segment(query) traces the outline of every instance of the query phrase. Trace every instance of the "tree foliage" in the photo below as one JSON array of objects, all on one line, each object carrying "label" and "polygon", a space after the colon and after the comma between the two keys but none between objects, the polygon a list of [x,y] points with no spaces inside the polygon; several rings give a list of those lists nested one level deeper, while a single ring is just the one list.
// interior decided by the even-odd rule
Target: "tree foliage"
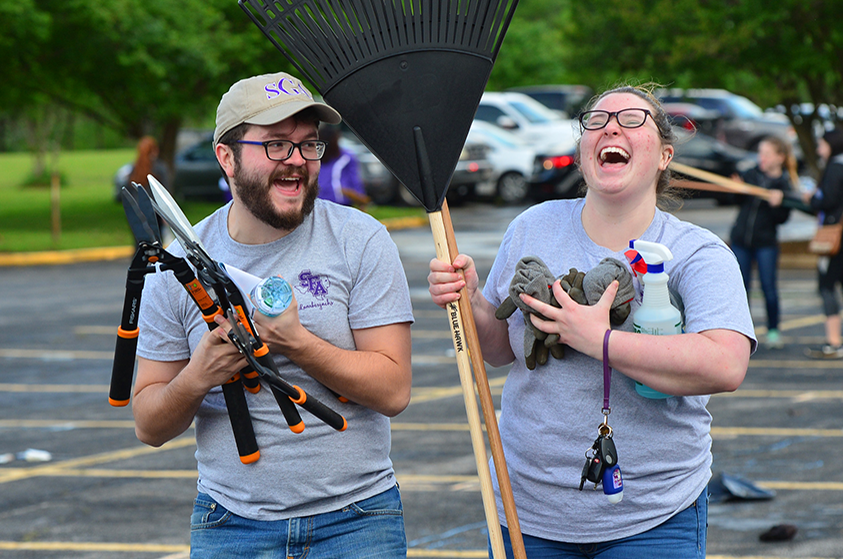
[{"label": "tree foliage", "polygon": [[843,105],[843,68],[840,63],[843,57],[843,4],[837,0],[781,0],[773,3],[760,0],[647,0],[608,6],[594,0],[582,0],[576,3],[576,16],[565,21],[563,35],[567,78],[601,89],[619,80],[653,81],[678,87],[703,87],[724,88],[750,98],[763,107],[785,106],[796,128],[805,154],[812,156],[815,150],[812,126],[818,115],[797,115],[791,109],[798,103]]},{"label": "tree foliage", "polygon": [[177,131],[183,122],[211,119],[219,99],[235,80],[254,74],[288,68],[286,61],[263,36],[235,2],[224,0],[115,0],[108,2],[91,2],[87,0],[23,0],[17,10],[12,3],[4,3],[0,11],[14,11],[9,19],[1,18],[10,28],[22,30],[8,44],[0,38],[0,55],[27,47],[25,61],[13,69],[12,82],[20,84],[16,104],[41,114],[58,105],[87,116],[132,138],[150,134],[159,139],[165,160],[172,161]]}]

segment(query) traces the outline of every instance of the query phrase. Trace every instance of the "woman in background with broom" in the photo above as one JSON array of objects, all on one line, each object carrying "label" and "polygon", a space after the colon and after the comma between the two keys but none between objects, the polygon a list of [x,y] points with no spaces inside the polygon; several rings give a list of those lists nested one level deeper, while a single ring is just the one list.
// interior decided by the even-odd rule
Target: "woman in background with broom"
[{"label": "woman in background with broom", "polygon": [[749,195],[739,196],[740,209],[730,234],[730,245],[738,260],[744,280],[744,284],[748,298],[751,291],[753,261],[755,261],[764,298],[767,318],[767,331],[765,343],[768,349],[780,349],[784,347],[778,330],[780,317],[777,277],[779,257],[778,226],[786,222],[790,215],[791,208],[781,204],[785,195],[792,193],[792,186],[787,169],[796,165],[789,143],[777,136],[767,136],[760,141],[758,147],[758,165],[732,178],[767,189],[771,193],[768,200]]},{"label": "woman in background with broom", "polygon": [[[485,360],[495,367],[513,364],[502,394],[500,429],[528,557],[650,558],[654,557],[697,558],[705,556],[707,493],[711,462],[710,416],[706,409],[709,394],[737,389],[743,380],[756,341],[738,265],[728,247],[711,232],[679,220],[656,207],[666,195],[674,138],[667,115],[647,88],[624,86],[602,93],[581,116],[582,134],[578,147],[579,165],[588,188],[584,199],[549,201],[526,210],[509,226],[482,293],[473,259],[466,255],[456,256],[452,266],[433,259],[428,277],[433,301],[443,307],[459,298],[459,289],[467,288]],[[516,265],[523,256],[537,255],[555,275],[573,268],[586,272],[608,256],[623,261],[631,238],[663,243],[675,257],[665,265],[670,287],[684,312],[685,335],[657,336],[633,333],[632,318],[641,301],[638,288],[629,319],[610,333],[609,312],[619,285],[614,281],[594,306],[579,305],[555,281],[551,289],[561,309],[523,295],[521,300],[548,320],[531,315],[530,321],[543,332],[555,335],[572,350],[532,371],[524,363],[524,319],[515,313],[506,322],[495,318],[495,309],[507,298]],[[584,455],[590,448],[603,418],[609,419],[624,480],[624,499],[613,506],[598,492],[581,489]],[[657,400],[642,398],[634,390],[634,380],[673,397]],[[603,358],[617,372],[604,384]],[[609,396],[611,416],[600,415]]]}]

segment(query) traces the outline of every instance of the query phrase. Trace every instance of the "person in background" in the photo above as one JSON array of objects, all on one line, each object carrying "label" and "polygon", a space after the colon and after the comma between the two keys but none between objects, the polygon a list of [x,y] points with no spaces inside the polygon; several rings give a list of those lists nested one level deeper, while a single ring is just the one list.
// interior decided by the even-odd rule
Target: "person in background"
[{"label": "person in background", "polygon": [[[711,476],[711,417],[706,408],[710,394],[736,390],[743,381],[756,340],[737,261],[727,245],[711,232],[680,220],[657,207],[667,194],[675,137],[667,115],[648,88],[625,86],[607,91],[592,101],[579,118],[582,132],[577,148],[579,165],[587,187],[585,198],[544,202],[527,209],[509,225],[483,291],[473,259],[462,253],[450,264],[435,259],[430,262],[429,290],[434,302],[443,307],[456,301],[465,287],[473,311],[484,359],[494,367],[512,364],[501,398],[500,431],[528,557],[639,559],[658,557],[694,559],[705,556],[708,482]],[[555,275],[574,268],[585,273],[609,256],[629,268],[625,253],[632,238],[665,244],[675,257],[664,263],[670,289],[683,304],[686,333],[667,336],[634,333],[633,317],[641,302],[637,284],[629,315],[620,326],[610,329],[610,310],[618,290],[618,280],[612,281],[595,305],[579,305],[563,288],[558,278],[551,286],[559,308],[522,294],[520,299],[545,319],[530,313],[531,324],[566,345],[564,356],[530,370],[525,361],[525,320],[518,311],[501,321],[494,314],[507,298],[517,265],[525,255],[539,257]],[[600,491],[580,490],[585,452],[595,443],[606,391],[610,387],[613,436],[624,478],[624,498],[613,506]],[[672,397],[659,400],[646,399],[635,391],[635,380]],[[604,386],[604,357],[614,372]],[[508,531],[503,527],[505,545],[511,554]],[[497,486],[499,517],[504,518]]]},{"label": "person in background", "polygon": [[159,149],[157,141],[152,136],[144,136],[139,141],[137,145],[137,155],[131,172],[129,176],[129,181],[134,182],[143,186],[149,191],[149,183],[147,175],[151,174],[169,189],[167,165],[159,158]]},{"label": "person in background", "polygon": [[324,123],[320,124],[320,136],[327,144],[326,151],[321,163],[321,169],[319,175],[319,198],[345,205],[366,206],[370,201],[365,189],[360,173],[359,164],[355,156],[351,151],[341,147],[340,140],[342,134],[340,126]]},{"label": "person in background", "polygon": [[227,177],[223,176],[218,179],[218,186],[220,190],[224,203],[228,203],[233,199]]},{"label": "person in background", "polygon": [[[318,136],[318,122],[340,123],[340,115],[329,106],[315,101],[299,79],[282,72],[251,77],[235,83],[219,102],[214,139],[215,154],[230,183],[233,200],[196,225],[195,231],[212,258],[261,278],[279,275],[291,283],[295,297],[284,313],[272,318],[256,312],[253,320],[282,377],[346,417],[349,427],[341,433],[303,412],[304,431],[292,433],[268,385],[246,397],[261,457],[246,465],[239,458],[221,387],[247,364],[227,335],[232,326],[219,315],[211,332],[200,311],[172,274],[151,274],[145,282],[139,321],[138,366],[132,403],[137,437],[144,443],[157,447],[185,432],[195,422],[198,493],[191,518],[191,558],[308,557],[312,559],[403,559],[407,553],[402,503],[390,457],[390,419],[408,406],[412,381],[410,327],[413,317],[408,285],[396,247],[385,227],[366,213],[317,199],[317,177],[325,146]],[[175,256],[185,254],[178,246],[170,248]]]},{"label": "person in background", "polygon": [[748,299],[751,291],[753,261],[757,263],[758,273],[765,301],[767,320],[766,344],[768,348],[779,349],[783,347],[779,331],[780,308],[777,281],[779,250],[777,235],[779,225],[783,224],[790,217],[790,208],[781,206],[784,196],[792,191],[788,170],[793,155],[789,144],[777,136],[767,136],[758,144],[758,165],[746,172],[732,178],[770,190],[770,200],[765,200],[756,196],[739,196],[740,208],[730,236],[730,245],[739,263]]},{"label": "person in background", "polygon": [[[824,170],[815,192],[805,194],[804,199],[819,216],[819,225],[838,224],[843,216],[843,130],[836,128],[826,132],[818,142],[817,154],[825,164]],[[841,333],[840,303],[836,291],[837,285],[843,285],[843,250],[832,256],[822,256],[818,258],[818,288],[822,301],[825,317],[825,344],[819,348],[806,348],[806,354],[811,357],[817,357],[837,359],[843,358],[843,337]]]},{"label": "person in background", "polygon": [[[152,194],[149,184],[148,175],[152,175],[168,189],[170,189],[168,167],[159,157],[159,149],[157,141],[152,136],[144,136],[138,141],[136,159],[128,178],[129,184],[133,182],[143,186],[151,196]],[[156,214],[159,230],[165,244],[169,244],[173,239],[172,234],[161,217]]]}]

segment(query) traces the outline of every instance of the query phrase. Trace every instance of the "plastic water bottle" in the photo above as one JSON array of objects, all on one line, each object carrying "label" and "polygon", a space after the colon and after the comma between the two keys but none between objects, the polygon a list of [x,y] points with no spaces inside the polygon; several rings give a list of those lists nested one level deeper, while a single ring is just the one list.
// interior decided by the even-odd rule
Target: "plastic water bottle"
[{"label": "plastic water bottle", "polygon": [[269,317],[278,316],[288,308],[292,301],[293,296],[291,285],[282,277],[277,275],[266,278],[257,284],[252,290],[250,294],[250,298],[256,309],[263,314]]},{"label": "plastic water bottle", "polygon": [[[664,262],[672,259],[673,255],[665,246],[658,243],[636,240],[630,240],[629,247],[637,251],[647,266],[647,273],[643,275],[641,281],[644,286],[642,303],[633,316],[633,328],[636,333],[656,335],[671,335],[684,333],[684,327],[680,311],[671,304],[669,291],[667,285],[669,277],[664,271]],[[652,399],[662,399],[671,397],[636,381],[635,388],[639,395]]]}]

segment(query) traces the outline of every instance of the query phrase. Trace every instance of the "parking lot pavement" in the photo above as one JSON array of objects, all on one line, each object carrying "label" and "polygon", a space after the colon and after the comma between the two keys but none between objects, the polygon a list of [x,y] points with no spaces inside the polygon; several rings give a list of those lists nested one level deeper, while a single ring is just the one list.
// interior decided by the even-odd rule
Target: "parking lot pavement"
[{"label": "parking lot pavement", "polygon": [[[0,458],[0,556],[10,558],[179,559],[188,557],[188,522],[196,479],[192,430],[158,450],[141,445],[134,436],[131,410],[107,405],[107,389],[116,328],[119,321],[128,260],[54,266],[0,268]],[[714,472],[739,476],[760,487],[775,491],[775,498],[765,501],[735,500],[710,506],[708,558],[827,558],[843,556],[843,431],[841,427],[841,362],[805,360],[802,347],[822,342],[822,322],[813,269],[785,269],[781,274],[783,351],[760,348],[753,357],[745,383],[736,393],[712,397]],[[423,227],[394,232],[410,285],[416,319],[413,329],[413,396],[409,408],[393,420],[393,458],[404,501],[410,557],[486,557],[486,527],[452,343],[444,313],[429,301],[426,289],[427,263],[435,252],[430,231]],[[475,257],[482,278],[490,266],[504,228],[519,209],[469,206],[452,211],[459,249]],[[791,541],[762,544],[757,536],[776,524],[794,524],[798,531]],[[488,369],[494,399],[498,399],[507,370]],[[763,324],[763,303],[755,289],[750,299],[758,324]],[[50,453],[44,462],[22,460],[27,448]],[[725,221],[717,208],[694,218],[703,222]]]}]

